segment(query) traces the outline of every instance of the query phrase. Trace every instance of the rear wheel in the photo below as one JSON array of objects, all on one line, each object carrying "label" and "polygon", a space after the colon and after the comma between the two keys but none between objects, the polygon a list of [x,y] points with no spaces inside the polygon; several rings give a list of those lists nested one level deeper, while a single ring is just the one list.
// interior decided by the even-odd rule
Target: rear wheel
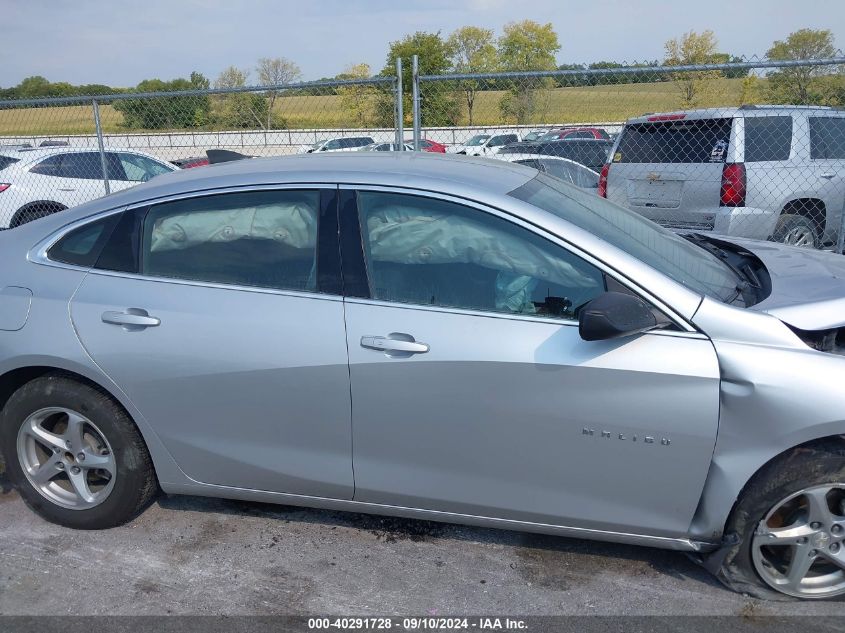
[{"label": "rear wheel", "polygon": [[131,519],[152,499],[157,487],[150,456],[138,431],[123,409],[106,394],[93,387],[60,374],[51,374],[24,385],[11,396],[0,416],[0,448],[5,456],[9,477],[26,503],[37,513],[49,521],[73,528],[94,529],[113,527]]},{"label": "rear wheel", "polygon": [[818,248],[820,243],[820,237],[815,223],[808,217],[801,215],[784,214],[779,217],[775,231],[772,237],[772,241],[800,247]]},{"label": "rear wheel", "polygon": [[821,444],[798,448],[788,455],[768,465],[749,483],[731,517],[727,531],[740,537],[738,543],[730,550],[717,574],[722,581],[733,589],[759,597],[822,599],[845,595],[845,449],[839,444]]}]

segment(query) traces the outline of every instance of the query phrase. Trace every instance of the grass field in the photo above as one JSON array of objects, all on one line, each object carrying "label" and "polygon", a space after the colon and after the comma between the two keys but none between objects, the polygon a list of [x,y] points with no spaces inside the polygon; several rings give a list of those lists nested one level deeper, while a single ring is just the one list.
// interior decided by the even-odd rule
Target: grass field
[{"label": "grass field", "polygon": [[[679,109],[681,101],[679,87],[673,82],[650,83],[564,88],[538,91],[535,112],[529,123],[569,123],[621,121],[641,113]],[[87,105],[0,110],[0,136],[55,136],[94,133],[92,107]],[[359,127],[353,114],[347,110],[343,98],[333,95],[317,96],[295,96],[278,98],[274,110],[285,121],[288,129]],[[699,107],[736,106],[743,100],[742,79],[717,79],[710,82],[699,103]],[[474,111],[474,125],[499,125],[516,121],[504,121],[499,106],[504,93],[500,91],[478,91]],[[169,130],[139,130],[125,127],[122,114],[109,105],[102,105],[99,112],[105,133],[160,132]],[[423,83],[422,94],[446,88],[444,83]],[[189,129],[176,131],[202,131],[202,127]],[[406,113],[410,123],[409,107]]]}]

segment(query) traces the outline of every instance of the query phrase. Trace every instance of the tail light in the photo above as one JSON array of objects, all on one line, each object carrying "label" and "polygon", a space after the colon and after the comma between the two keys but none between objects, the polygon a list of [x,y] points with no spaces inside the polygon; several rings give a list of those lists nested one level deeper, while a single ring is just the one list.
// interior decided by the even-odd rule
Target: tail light
[{"label": "tail light", "polygon": [[607,198],[607,188],[608,178],[610,163],[605,163],[602,167],[599,177],[598,184],[598,196],[605,198]]},{"label": "tail light", "polygon": [[2,192],[9,188],[12,185],[9,183],[0,183],[0,192]]},{"label": "tail light", "polygon": [[746,189],[746,171],[743,163],[726,163],[723,168],[721,185],[720,202],[720,206],[729,207],[739,207],[745,205]]}]

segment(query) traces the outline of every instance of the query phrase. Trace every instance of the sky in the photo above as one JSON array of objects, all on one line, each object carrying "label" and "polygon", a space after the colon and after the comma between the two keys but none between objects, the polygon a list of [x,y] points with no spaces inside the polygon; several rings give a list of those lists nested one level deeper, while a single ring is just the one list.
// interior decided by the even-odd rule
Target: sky
[{"label": "sky", "polygon": [[444,37],[460,26],[472,25],[490,28],[499,36],[505,23],[526,19],[553,23],[562,47],[558,55],[558,63],[581,63],[605,60],[630,62],[663,58],[664,41],[690,30],[714,30],[721,52],[762,56],[775,39],[782,39],[799,27],[832,29],[837,47],[845,49],[845,0],[673,0],[349,0],[0,0],[0,14],[3,18],[0,54],[0,87],[10,87],[31,74],[75,84],[100,83],[118,87],[134,86],[143,79],[186,77],[195,69],[213,80],[227,65],[253,70],[260,57],[285,57],[298,63],[306,80],[337,75],[350,65],[365,62],[377,73],[384,65],[389,43],[416,31],[441,32]]}]

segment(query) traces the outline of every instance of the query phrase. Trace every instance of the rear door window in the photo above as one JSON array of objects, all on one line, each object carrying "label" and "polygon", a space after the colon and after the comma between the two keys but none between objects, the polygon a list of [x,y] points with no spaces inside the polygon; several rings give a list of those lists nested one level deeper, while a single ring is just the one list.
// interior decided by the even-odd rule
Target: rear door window
[{"label": "rear door window", "polygon": [[174,201],[152,206],[143,221],[140,272],[145,275],[207,282],[289,290],[315,291],[316,287],[316,255],[317,221],[320,193],[316,189],[230,193]]},{"label": "rear door window", "polygon": [[95,152],[79,152],[75,153],[63,154],[61,162],[61,167],[58,175],[65,178],[102,180],[103,175],[101,159],[99,153]]},{"label": "rear door window", "polygon": [[55,155],[47,158],[34,165],[30,170],[31,173],[50,176],[59,176],[61,168],[62,155]]},{"label": "rear door window", "polygon": [[809,117],[810,133],[811,159],[845,159],[845,117]]},{"label": "rear door window", "polygon": [[694,163],[725,162],[732,125],[732,118],[688,120],[639,123],[625,126],[613,162],[622,163]]},{"label": "rear door window", "polygon": [[763,117],[746,117],[744,121],[745,133],[745,162],[780,161],[789,160],[792,140],[792,116],[765,116]]}]

